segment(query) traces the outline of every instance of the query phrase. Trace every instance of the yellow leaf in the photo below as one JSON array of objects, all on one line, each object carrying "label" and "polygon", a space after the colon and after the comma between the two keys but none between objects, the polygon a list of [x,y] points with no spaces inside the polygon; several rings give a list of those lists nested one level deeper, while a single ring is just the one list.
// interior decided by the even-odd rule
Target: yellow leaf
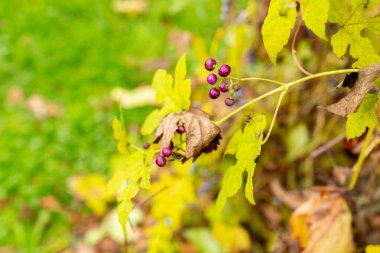
[{"label": "yellow leaf", "polygon": [[133,205],[131,201],[132,200],[130,200],[128,199],[124,200],[119,204],[117,208],[117,212],[120,224],[125,235],[127,233],[127,229],[126,228],[128,220],[129,214],[131,212]]},{"label": "yellow leaf", "polygon": [[169,96],[172,89],[173,83],[173,79],[171,75],[167,74],[165,70],[159,69],[161,70],[157,70],[153,78],[152,87],[155,89],[156,93],[156,101],[158,104],[162,104],[165,100],[166,97]]},{"label": "yellow leaf", "polygon": [[366,247],[366,251],[364,252],[369,253],[380,253],[380,245],[367,245]]},{"label": "yellow leaf", "polygon": [[218,222],[213,225],[212,230],[213,236],[230,252],[235,252],[246,251],[251,248],[251,241],[249,236],[246,230],[239,225],[228,225],[222,222]]},{"label": "yellow leaf", "polygon": [[106,210],[108,198],[103,198],[106,194],[106,181],[103,175],[99,174],[90,174],[85,176],[78,176],[70,179],[69,184],[70,189],[74,195],[76,197],[81,200],[85,202],[86,206],[92,210],[94,214],[100,216],[104,214]]},{"label": "yellow leaf", "polygon": [[300,246],[304,249],[303,253],[323,253],[327,252],[342,253],[350,253],[354,252],[353,237],[351,223],[351,214],[345,200],[341,196],[326,192],[321,192],[320,194],[311,198],[296,209],[293,213],[290,219],[291,231],[292,238],[297,238],[300,242]]},{"label": "yellow leaf", "polygon": [[115,139],[118,141],[117,146],[117,148],[118,152],[122,153],[126,153],[127,151],[127,137],[125,129],[121,121],[116,117],[114,117],[113,123],[112,125]]}]

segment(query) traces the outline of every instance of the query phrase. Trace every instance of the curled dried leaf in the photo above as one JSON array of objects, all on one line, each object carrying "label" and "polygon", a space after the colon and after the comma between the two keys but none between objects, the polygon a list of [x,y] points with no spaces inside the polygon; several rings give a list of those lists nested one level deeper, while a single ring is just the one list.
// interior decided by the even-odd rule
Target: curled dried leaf
[{"label": "curled dried leaf", "polygon": [[156,131],[156,142],[162,140],[160,144],[161,148],[170,146],[170,143],[176,132],[179,123],[183,124],[186,129],[186,150],[182,161],[184,161],[192,157],[196,158],[203,152],[209,152],[216,149],[220,139],[220,128],[211,121],[208,114],[200,110],[190,108],[189,111],[186,111],[181,114],[177,114],[171,113],[162,120]]},{"label": "curled dried leaf", "polygon": [[346,78],[344,82],[343,81],[343,86],[353,87],[349,94],[344,97],[336,103],[325,107],[321,107],[334,114],[344,117],[350,114],[355,113],[365,96],[369,92],[376,89],[376,86],[374,82],[380,75],[380,63],[377,63],[361,69],[360,69],[356,79],[356,75],[352,75]]}]

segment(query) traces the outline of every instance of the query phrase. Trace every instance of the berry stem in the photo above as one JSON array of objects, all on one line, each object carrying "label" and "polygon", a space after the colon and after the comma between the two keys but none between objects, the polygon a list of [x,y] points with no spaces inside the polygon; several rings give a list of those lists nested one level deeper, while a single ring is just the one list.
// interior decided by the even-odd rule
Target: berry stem
[{"label": "berry stem", "polygon": [[[227,120],[247,107],[255,103],[256,102],[265,98],[279,92],[285,91],[289,88],[296,85],[304,82],[310,80],[320,77],[341,74],[356,72],[359,72],[359,69],[342,69],[344,70],[339,70],[324,72],[308,76],[288,83],[283,83],[269,79],[265,79],[278,84],[281,84],[281,87],[279,87],[268,92],[258,97],[253,99],[235,110],[230,113],[221,119],[215,122],[214,123],[219,126]],[[248,78],[245,78],[237,80],[245,80],[249,79],[254,80],[256,79]]]},{"label": "berry stem", "polygon": [[247,78],[238,78],[230,77],[230,79],[240,81],[250,81],[252,80],[263,81],[267,82],[281,85],[281,86],[285,84],[283,83],[275,80],[264,78],[255,77]]},{"label": "berry stem", "polygon": [[144,154],[146,153],[144,150],[137,146],[133,144],[129,143],[128,145],[132,148]]},{"label": "berry stem", "polygon": [[288,90],[284,90],[280,95],[279,99],[277,103],[276,107],[271,123],[268,131],[266,135],[266,136],[262,142],[262,145],[266,143],[269,138],[274,125],[274,123],[276,119],[279,109],[280,106],[283,98],[287,91]]}]

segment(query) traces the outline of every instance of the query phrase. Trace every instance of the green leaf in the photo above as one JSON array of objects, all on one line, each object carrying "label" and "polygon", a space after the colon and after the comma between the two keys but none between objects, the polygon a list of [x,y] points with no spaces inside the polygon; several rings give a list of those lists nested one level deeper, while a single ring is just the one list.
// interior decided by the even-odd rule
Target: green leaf
[{"label": "green leaf", "polygon": [[306,153],[307,151],[306,147],[310,141],[310,139],[308,129],[306,124],[304,123],[300,123],[295,126],[292,127],[290,131],[286,137],[286,148],[287,146],[286,159],[289,163],[290,162],[300,157]]},{"label": "green leaf", "polygon": [[367,245],[365,251],[365,253],[380,253],[380,245]]},{"label": "green leaf", "polygon": [[366,130],[366,128],[374,127],[376,125],[376,121],[374,111],[374,107],[377,101],[379,100],[377,94],[367,94],[364,98],[358,109],[356,113],[350,114],[347,116],[346,127],[346,137],[348,140],[357,137],[361,136]]},{"label": "green leaf", "polygon": [[232,137],[230,142],[227,147],[226,154],[234,154],[237,160],[236,164],[228,168],[222,180],[222,187],[217,198],[216,207],[219,212],[223,209],[227,198],[235,195],[242,185],[242,175],[245,171],[248,173],[247,180],[245,187],[245,193],[246,197],[251,204],[255,204],[253,196],[253,185],[252,180],[256,166],[255,159],[260,155],[263,136],[263,131],[266,126],[266,121],[265,116],[261,114],[257,114],[246,124],[243,131],[240,130]]},{"label": "green leaf", "polygon": [[262,28],[261,32],[263,39],[264,45],[268,53],[270,59],[275,65],[276,61],[276,58],[278,54],[288,42],[289,37],[292,29],[296,20],[297,12],[294,4],[292,1],[284,0],[272,0],[269,7],[268,14],[265,19]]},{"label": "green leaf", "polygon": [[333,52],[339,57],[342,57],[346,52],[349,45],[349,54],[358,61],[353,64],[354,67],[364,67],[380,61],[380,57],[377,53],[370,39],[362,35],[362,31],[365,29],[370,33],[375,33],[380,31],[380,24],[378,17],[372,18],[368,18],[364,16],[365,10],[369,7],[379,2],[378,0],[351,0],[351,4],[349,6],[344,0],[330,0],[329,22],[336,23],[340,26],[340,28],[337,33],[334,34],[331,39],[331,44],[333,48]]},{"label": "green leaf", "polygon": [[239,168],[235,165],[229,167],[223,177],[222,183],[222,187],[218,195],[216,202],[216,208],[219,213],[223,208],[228,197],[231,197],[236,194],[241,187],[242,183],[242,173],[244,172],[244,168],[241,167]]},{"label": "green leaf", "polygon": [[175,73],[174,86],[173,83],[173,77],[164,70],[158,70],[155,74],[153,79],[152,86],[156,92],[156,102],[163,105],[160,109],[156,109],[151,112],[145,120],[141,129],[141,134],[146,135],[151,134],[158,126],[161,121],[167,114],[172,113],[179,113],[184,110],[188,110],[190,106],[191,84],[190,79],[185,79],[186,73],[186,57],[184,54],[178,61],[176,66]]},{"label": "green leaf", "polygon": [[328,20],[329,4],[329,0],[300,0],[300,6],[303,19],[307,27],[313,31],[316,35],[322,39],[327,40],[325,33],[325,25]]},{"label": "green leaf", "polygon": [[196,248],[197,252],[202,253],[218,253],[223,252],[222,247],[219,243],[214,237],[209,229],[204,227],[205,228],[198,228],[186,229],[184,233],[185,238]]},{"label": "green leaf", "polygon": [[239,142],[243,133],[241,129],[239,129],[232,137],[229,142],[225,150],[224,155],[224,156],[228,154],[233,155],[235,155],[236,152],[239,144]]}]

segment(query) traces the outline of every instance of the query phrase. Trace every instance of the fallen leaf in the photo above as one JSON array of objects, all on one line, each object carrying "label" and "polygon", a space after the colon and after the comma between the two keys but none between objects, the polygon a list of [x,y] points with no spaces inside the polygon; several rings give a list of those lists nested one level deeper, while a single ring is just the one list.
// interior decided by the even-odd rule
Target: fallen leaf
[{"label": "fallen leaf", "polygon": [[110,95],[112,100],[118,103],[121,103],[121,106],[128,109],[145,106],[150,105],[154,105],[155,103],[155,90],[150,86],[141,86],[132,90],[127,90],[120,87],[115,87],[117,88],[112,89]]},{"label": "fallen leaf", "polygon": [[63,109],[62,108],[59,104],[51,102],[49,102],[39,95],[32,95],[27,101],[27,107],[34,115],[37,119],[41,119],[58,117],[63,113]]},{"label": "fallen leaf", "polygon": [[220,128],[211,121],[208,114],[198,109],[190,108],[189,110],[181,114],[177,114],[171,113],[162,120],[156,131],[156,142],[161,141],[160,145],[162,149],[164,147],[169,147],[172,140],[176,132],[177,127],[180,122],[186,127],[186,149],[185,156],[183,161],[192,157],[196,157],[204,151],[207,153],[211,150],[216,149],[216,147],[220,138]]},{"label": "fallen leaf", "polygon": [[114,11],[119,13],[126,14],[133,14],[131,13],[137,14],[144,13],[147,9],[148,6],[146,1],[144,0],[118,0],[113,2],[113,6],[112,6]]},{"label": "fallen leaf", "polygon": [[6,99],[6,104],[10,105],[14,105],[22,102],[24,98],[24,94],[22,89],[19,87],[12,87],[9,92]]},{"label": "fallen leaf", "polygon": [[347,79],[351,81],[346,81],[346,84],[343,83],[343,85],[351,86],[353,87],[349,94],[344,97],[338,102],[328,106],[324,107],[319,107],[325,109],[330,112],[343,117],[348,116],[346,115],[355,113],[364,98],[366,94],[372,90],[376,89],[376,86],[374,82],[380,75],[380,62],[366,67],[359,70],[357,79],[354,84],[350,83],[352,82],[351,78]]},{"label": "fallen leaf", "polygon": [[304,253],[323,253],[327,252],[342,253],[349,253],[354,252],[354,248],[351,221],[352,220],[351,213],[344,198],[338,194],[331,191],[325,191],[321,190],[319,194],[311,198],[307,201],[299,206],[293,213],[290,219],[291,232],[291,236],[299,240]]},{"label": "fallen leaf", "polygon": [[186,52],[191,42],[192,38],[192,34],[189,32],[176,29],[174,29],[174,30],[170,32],[169,37],[170,43],[174,45],[176,49],[178,57],[179,56],[180,56]]}]

